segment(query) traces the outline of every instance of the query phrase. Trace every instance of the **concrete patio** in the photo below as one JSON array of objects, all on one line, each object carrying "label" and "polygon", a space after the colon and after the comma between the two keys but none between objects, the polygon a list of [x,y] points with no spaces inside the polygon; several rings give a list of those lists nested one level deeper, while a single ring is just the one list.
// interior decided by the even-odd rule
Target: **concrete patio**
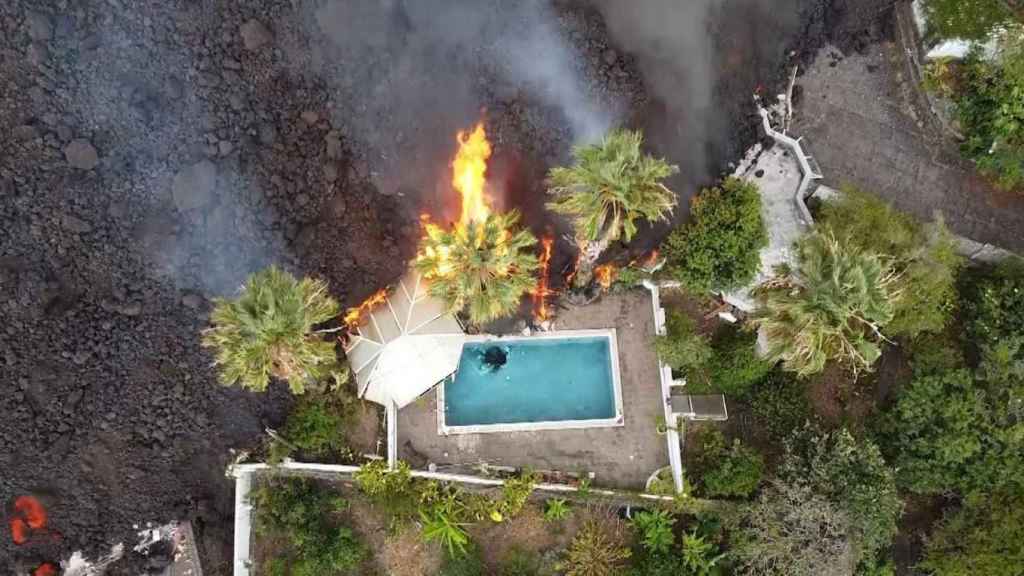
[{"label": "concrete patio", "polygon": [[440,436],[437,431],[437,410],[436,387],[399,411],[397,426],[400,457],[422,469],[428,462],[440,466],[487,464],[506,466],[528,466],[536,469],[595,473],[595,485],[620,488],[642,488],[648,476],[656,469],[669,465],[664,438],[655,433],[657,418],[663,414],[657,358],[653,349],[654,325],[649,292],[637,290],[624,294],[606,295],[599,301],[585,307],[561,311],[556,321],[556,330],[615,328],[617,333],[624,416],[624,427],[476,434]]}]

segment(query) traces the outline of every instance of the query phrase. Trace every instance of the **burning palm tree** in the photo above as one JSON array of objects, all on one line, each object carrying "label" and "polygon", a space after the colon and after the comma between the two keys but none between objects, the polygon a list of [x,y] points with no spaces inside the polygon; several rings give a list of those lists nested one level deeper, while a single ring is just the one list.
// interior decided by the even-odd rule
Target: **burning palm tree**
[{"label": "burning palm tree", "polygon": [[515,230],[519,217],[516,211],[500,214],[490,214],[482,221],[472,221],[466,225],[446,230],[434,225],[428,225],[416,263],[417,268],[430,283],[430,293],[446,301],[452,310],[466,310],[473,323],[482,323],[515,313],[523,296],[534,290],[539,262],[533,250],[538,240],[527,230]]},{"label": "burning palm tree", "polygon": [[249,276],[239,297],[232,300],[216,299],[211,318],[213,326],[204,331],[202,345],[216,350],[215,363],[220,369],[219,379],[223,385],[238,385],[254,391],[265,391],[271,376],[288,381],[292,393],[303,394],[306,385],[334,372],[339,368],[333,342],[322,340],[312,328],[335,317],[340,309],[337,302],[329,296],[325,282],[306,278],[300,281],[273,266]]},{"label": "burning palm tree", "polygon": [[453,186],[460,192],[462,204],[460,219],[450,230],[427,222],[415,266],[430,283],[430,292],[445,301],[452,310],[465,310],[473,323],[483,323],[515,312],[523,295],[534,292],[539,261],[533,250],[538,240],[528,231],[518,228],[519,216],[518,212],[492,213],[484,191],[486,180],[486,162],[492,152],[483,127],[480,123],[471,134],[458,133],[459,150],[453,163]]},{"label": "burning palm tree", "polygon": [[557,167],[551,170],[548,180],[549,192],[556,198],[547,205],[549,209],[572,218],[576,240],[580,250],[580,255],[573,281],[574,286],[581,288],[589,285],[594,275],[594,267],[599,258],[612,242],[621,238],[628,242],[636,233],[638,220],[654,221],[663,220],[672,212],[677,202],[676,195],[661,182],[678,172],[678,167],[641,152],[642,136],[639,132],[619,130],[611,133],[600,144],[577,147],[574,151],[575,164],[571,167]]}]

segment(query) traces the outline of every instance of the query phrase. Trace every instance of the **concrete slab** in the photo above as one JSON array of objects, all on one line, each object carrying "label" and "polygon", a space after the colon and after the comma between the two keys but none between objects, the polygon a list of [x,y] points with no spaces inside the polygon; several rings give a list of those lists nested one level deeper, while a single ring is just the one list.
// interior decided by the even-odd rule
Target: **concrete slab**
[{"label": "concrete slab", "polygon": [[442,469],[446,467],[468,467],[482,462],[500,466],[529,466],[536,469],[595,473],[594,485],[630,489],[642,489],[647,478],[654,470],[668,465],[665,441],[656,431],[657,418],[663,414],[658,365],[653,347],[654,327],[649,294],[643,291],[633,291],[625,294],[609,295],[585,307],[562,311],[556,321],[556,330],[617,328],[624,422],[623,427],[525,432],[507,432],[440,436],[437,431],[436,389],[399,411],[397,428],[401,458],[415,463],[419,469],[424,459]]}]

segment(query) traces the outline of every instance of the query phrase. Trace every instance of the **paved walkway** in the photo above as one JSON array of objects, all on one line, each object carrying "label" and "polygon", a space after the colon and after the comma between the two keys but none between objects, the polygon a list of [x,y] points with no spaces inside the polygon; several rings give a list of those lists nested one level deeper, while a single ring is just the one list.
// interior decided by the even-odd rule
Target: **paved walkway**
[{"label": "paved walkway", "polygon": [[938,136],[938,128],[924,116],[914,104],[917,95],[909,83],[902,51],[895,41],[871,46],[867,54],[836,58],[838,51],[827,47],[821,51],[810,69],[797,80],[803,91],[791,133],[805,138],[805,147],[818,161],[823,171],[825,184],[836,187],[849,183],[878,194],[900,209],[929,220],[937,210],[942,213],[953,232],[979,242],[989,243],[1024,254],[1024,194],[998,191],[975,173],[970,164],[961,159],[954,144]]},{"label": "paved walkway", "polygon": [[657,361],[653,346],[654,329],[650,297],[646,291],[636,290],[623,295],[605,296],[599,301],[582,308],[560,311],[555,329],[564,330],[616,327],[623,400],[624,426],[620,427],[440,436],[437,431],[436,392],[432,391],[399,412],[398,431],[401,458],[414,463],[415,468],[426,468],[423,458],[439,465],[471,465],[484,461],[493,465],[528,466],[538,469],[568,472],[595,472],[595,485],[615,488],[642,489],[647,478],[654,470],[668,465],[665,438],[656,434],[657,419],[663,412]]}]

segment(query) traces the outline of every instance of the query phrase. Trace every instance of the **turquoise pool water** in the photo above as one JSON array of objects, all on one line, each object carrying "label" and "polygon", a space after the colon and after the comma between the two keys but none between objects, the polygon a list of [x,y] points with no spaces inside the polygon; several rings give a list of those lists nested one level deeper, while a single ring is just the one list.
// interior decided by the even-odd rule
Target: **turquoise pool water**
[{"label": "turquoise pool water", "polygon": [[[464,347],[456,375],[444,382],[445,426],[461,426],[610,419],[616,417],[616,407],[610,341],[608,337],[577,337],[560,339],[548,338],[466,343]],[[496,366],[485,361],[485,356],[496,357],[494,347],[505,353],[505,364]]]}]

